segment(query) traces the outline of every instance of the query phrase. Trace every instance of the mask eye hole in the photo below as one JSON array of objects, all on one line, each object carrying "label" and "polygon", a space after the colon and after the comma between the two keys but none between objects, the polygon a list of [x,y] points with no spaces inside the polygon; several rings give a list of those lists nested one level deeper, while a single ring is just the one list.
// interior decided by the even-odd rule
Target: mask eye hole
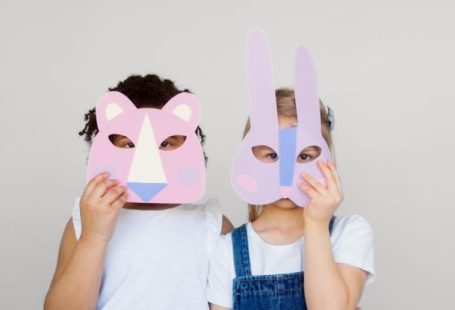
[{"label": "mask eye hole", "polygon": [[180,135],[172,135],[174,136],[170,136],[167,138],[162,142],[161,143],[159,149],[165,151],[171,151],[176,149],[183,145],[186,140],[186,136]]},{"label": "mask eye hole", "polygon": [[118,134],[110,134],[108,138],[113,145],[119,148],[127,149],[134,148],[135,146],[133,142],[126,136]]},{"label": "mask eye hole", "polygon": [[310,146],[305,148],[299,153],[299,154],[296,160],[297,163],[308,163],[314,160],[320,156],[321,152],[321,148],[317,146]]},{"label": "mask eye hole", "polygon": [[258,145],[260,146],[256,146],[252,147],[252,151],[255,157],[260,161],[266,163],[272,163],[278,161],[279,157],[277,153],[273,149],[268,146],[264,145]]}]

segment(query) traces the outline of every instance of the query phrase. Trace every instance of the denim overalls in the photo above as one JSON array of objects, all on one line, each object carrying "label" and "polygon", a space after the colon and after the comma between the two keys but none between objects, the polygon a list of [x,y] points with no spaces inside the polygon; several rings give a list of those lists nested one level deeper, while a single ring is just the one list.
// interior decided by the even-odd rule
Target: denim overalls
[{"label": "denim overalls", "polygon": [[[256,309],[263,310],[306,310],[303,281],[304,277],[303,272],[273,275],[263,275],[253,276],[251,273],[247,234],[246,223],[236,229],[232,233],[232,237],[234,260],[236,277],[233,281],[233,310],[252,310]],[[329,232],[331,233],[335,217],[332,217],[329,226]]]}]

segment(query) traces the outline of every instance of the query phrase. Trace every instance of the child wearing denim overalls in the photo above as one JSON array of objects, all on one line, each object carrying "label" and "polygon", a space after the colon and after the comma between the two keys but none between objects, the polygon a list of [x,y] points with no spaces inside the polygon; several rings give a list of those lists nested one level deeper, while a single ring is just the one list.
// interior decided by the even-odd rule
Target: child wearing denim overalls
[{"label": "child wearing denim overalls", "polygon": [[[363,217],[356,215],[334,217],[333,213],[342,200],[340,181],[333,163],[318,163],[328,187],[322,186],[318,181],[307,175],[302,176],[306,183],[300,187],[311,199],[309,204],[303,209],[298,207],[290,199],[282,199],[269,205],[259,206],[250,206],[250,222],[239,227],[230,234],[221,238],[210,261],[208,290],[207,296],[213,310],[225,309],[247,310],[256,309],[354,309],[358,304],[365,284],[374,281],[373,235],[370,225]],[[280,89],[276,91],[280,127],[294,127],[297,122],[294,92],[288,89]],[[333,126],[333,114],[321,104],[322,134],[328,145],[332,148],[331,130]],[[252,149],[258,159],[266,163],[276,160],[276,154],[265,146]],[[317,150],[310,147],[301,153],[298,160],[311,161],[317,157]]]}]

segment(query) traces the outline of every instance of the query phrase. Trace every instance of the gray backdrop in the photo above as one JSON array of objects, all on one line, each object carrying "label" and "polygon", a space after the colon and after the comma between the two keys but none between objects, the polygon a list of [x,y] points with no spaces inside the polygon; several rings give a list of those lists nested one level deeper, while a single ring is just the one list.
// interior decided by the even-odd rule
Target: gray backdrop
[{"label": "gray backdrop", "polygon": [[243,52],[246,32],[252,24],[263,25],[272,46],[276,86],[292,86],[295,48],[301,43],[309,48],[315,60],[322,99],[334,109],[336,120],[335,144],[338,163],[346,197],[339,213],[357,213],[365,216],[374,228],[376,257],[377,281],[366,289],[362,301],[363,309],[448,309],[453,302],[455,250],[449,239],[455,232],[452,222],[455,215],[454,166],[455,151],[454,134],[455,6],[453,1],[380,0],[256,1],[49,1],[10,1],[0,0],[0,118],[1,148],[0,156],[1,194],[0,238],[1,244],[0,309],[40,309],[55,266],[60,237],[76,196],[83,190],[87,147],[76,133],[82,128],[84,112],[93,106],[101,93],[132,73],[156,72],[195,92],[204,102],[203,128],[209,137],[206,148],[209,158],[207,197],[218,196],[228,217],[237,225],[246,220],[246,207],[234,194],[229,183],[230,160],[240,139],[247,113],[247,92],[244,76]]}]

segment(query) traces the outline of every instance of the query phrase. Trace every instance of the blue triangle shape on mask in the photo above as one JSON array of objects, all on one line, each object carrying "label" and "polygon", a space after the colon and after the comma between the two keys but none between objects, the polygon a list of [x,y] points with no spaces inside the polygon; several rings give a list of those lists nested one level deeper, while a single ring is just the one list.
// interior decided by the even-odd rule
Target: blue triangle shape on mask
[{"label": "blue triangle shape on mask", "polygon": [[164,188],[166,187],[167,183],[154,183],[132,182],[126,182],[127,186],[136,194],[141,198],[143,202],[147,202],[152,198]]}]

